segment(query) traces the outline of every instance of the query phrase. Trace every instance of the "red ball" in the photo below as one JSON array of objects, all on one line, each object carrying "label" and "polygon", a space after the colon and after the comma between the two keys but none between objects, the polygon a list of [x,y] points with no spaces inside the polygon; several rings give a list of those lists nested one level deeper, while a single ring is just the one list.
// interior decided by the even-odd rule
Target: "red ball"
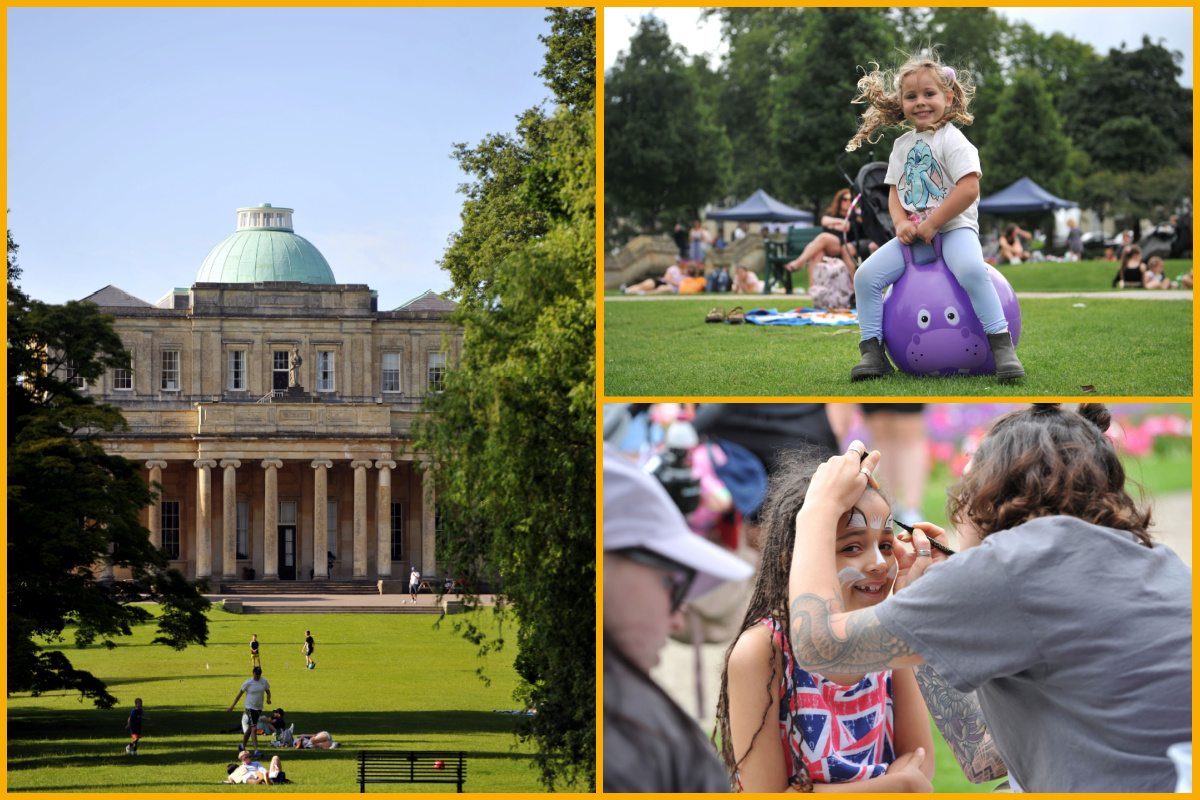
[{"label": "red ball", "polygon": [[438,760],[434,762],[434,768],[440,770],[445,768],[445,764],[443,760]]}]

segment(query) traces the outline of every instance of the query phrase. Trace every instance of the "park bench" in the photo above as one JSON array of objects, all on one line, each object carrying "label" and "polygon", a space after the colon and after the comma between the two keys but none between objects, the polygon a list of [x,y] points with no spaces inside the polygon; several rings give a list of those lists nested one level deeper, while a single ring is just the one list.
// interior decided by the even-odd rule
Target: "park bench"
[{"label": "park bench", "polygon": [[358,781],[360,785],[360,793],[365,793],[365,784],[370,783],[402,783],[457,784],[457,793],[462,793],[465,780],[465,753],[461,751],[454,752],[424,751],[360,751],[358,755]]},{"label": "park bench", "polygon": [[770,293],[773,282],[783,282],[787,294],[793,294],[792,273],[784,269],[783,265],[797,258],[803,251],[824,229],[818,226],[802,227],[793,226],[788,229],[786,241],[778,243],[764,236],[765,248],[764,293]]}]

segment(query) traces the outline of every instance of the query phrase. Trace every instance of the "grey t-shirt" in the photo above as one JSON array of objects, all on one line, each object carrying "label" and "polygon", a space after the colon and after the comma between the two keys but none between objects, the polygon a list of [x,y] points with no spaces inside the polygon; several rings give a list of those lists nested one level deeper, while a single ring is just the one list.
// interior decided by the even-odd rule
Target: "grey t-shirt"
[{"label": "grey t-shirt", "polygon": [[715,751],[697,726],[660,691],[647,684],[648,678],[636,675],[624,664],[607,652],[604,657],[604,678],[603,787],[605,792],[729,792],[730,779]]},{"label": "grey t-shirt", "polygon": [[1128,533],[1092,525],[1072,517],[1045,517],[987,537],[981,544],[929,569],[924,577],[875,608],[882,625],[921,655],[956,690],[976,693],[998,750],[1013,777],[1026,792],[1173,792],[1175,771],[1165,752],[1169,744],[1191,740],[1191,575],[1177,555],[1162,544],[1148,549]]}]

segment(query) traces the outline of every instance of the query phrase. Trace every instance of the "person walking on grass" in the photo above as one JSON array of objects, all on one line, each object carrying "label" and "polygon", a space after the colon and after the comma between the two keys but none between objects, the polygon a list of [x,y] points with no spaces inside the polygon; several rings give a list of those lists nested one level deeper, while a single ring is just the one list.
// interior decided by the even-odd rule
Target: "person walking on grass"
[{"label": "person walking on grass", "polygon": [[256,634],[251,634],[250,649],[252,667],[261,667],[261,663],[259,653],[259,643]]},{"label": "person walking on grass", "polygon": [[311,669],[315,668],[315,663],[311,657],[315,647],[315,643],[310,630],[305,630],[305,640],[302,649],[306,659],[306,669]]},{"label": "person walking on grass", "polygon": [[142,736],[142,724],[143,720],[149,721],[150,717],[143,717],[142,698],[136,698],[134,702],[134,707],[130,713],[125,726],[130,733],[132,741],[125,749],[126,754],[138,755],[137,747]]},{"label": "person walking on grass", "polygon": [[238,694],[226,711],[232,711],[241,697],[245,693],[245,714],[249,723],[244,730],[241,749],[245,749],[247,740],[252,739],[254,748],[254,757],[260,756],[257,743],[257,724],[263,708],[264,695],[267,703],[271,703],[271,694],[269,682],[262,675],[262,668],[257,666],[252,669],[252,677],[244,681]]},{"label": "person walking on grass", "polygon": [[409,587],[411,603],[415,604],[417,601],[417,597],[420,580],[420,573],[414,565],[411,570],[410,574]]}]

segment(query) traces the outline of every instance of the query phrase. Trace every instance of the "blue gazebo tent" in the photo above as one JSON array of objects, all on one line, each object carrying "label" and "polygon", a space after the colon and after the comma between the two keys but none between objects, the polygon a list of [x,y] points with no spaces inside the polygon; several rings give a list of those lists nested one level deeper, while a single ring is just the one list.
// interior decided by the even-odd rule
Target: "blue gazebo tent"
[{"label": "blue gazebo tent", "polygon": [[706,220],[744,222],[802,222],[811,225],[815,217],[812,213],[793,208],[773,198],[760,188],[749,198],[731,209],[710,212],[706,216]]},{"label": "blue gazebo tent", "polygon": [[1049,193],[1027,177],[1023,177],[1008,187],[979,202],[978,211],[992,215],[1023,214],[1052,211],[1056,209],[1077,208],[1077,203],[1059,198]]}]

